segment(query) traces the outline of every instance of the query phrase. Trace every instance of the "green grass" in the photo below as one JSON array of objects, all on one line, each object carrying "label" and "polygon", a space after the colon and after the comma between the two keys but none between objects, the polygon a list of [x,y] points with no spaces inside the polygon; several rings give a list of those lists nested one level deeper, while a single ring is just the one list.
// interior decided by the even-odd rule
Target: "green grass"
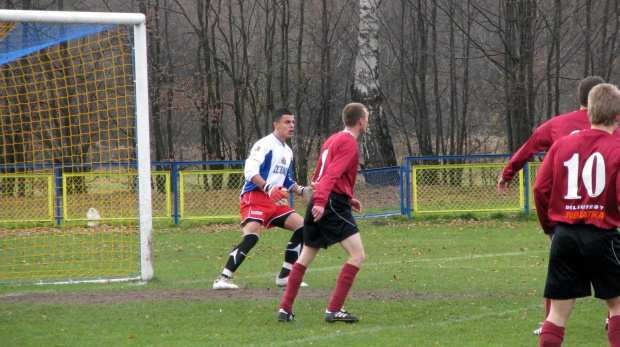
[{"label": "green grass", "polygon": [[[203,299],[80,305],[56,304],[9,303],[1,298],[36,293],[142,291],[146,298],[155,291],[209,289],[224,265],[231,250],[242,238],[237,224],[157,228],[153,236],[155,279],[148,284],[126,283],[56,285],[0,285],[0,345],[13,346],[53,345],[58,346],[92,346],[96,345],[139,346],[309,345],[328,346],[534,346],[538,339],[530,333],[544,318],[543,292],[549,242],[533,217],[497,214],[480,220],[474,214],[453,219],[433,216],[408,221],[402,217],[384,218],[388,225],[375,225],[372,220],[359,220],[367,257],[344,307],[363,318],[357,325],[324,323],[323,314],[340,268],[346,260],[345,254],[338,246],[321,251],[303,279],[311,286],[304,291],[325,291],[326,297],[296,301],[294,311],[300,321],[295,324],[282,324],[275,321],[281,294],[273,298],[207,300]],[[282,250],[291,234],[280,229],[264,230],[260,241],[236,275],[234,282],[249,289],[268,289],[282,293],[274,284],[274,278],[283,261]],[[604,327],[605,309],[603,303],[592,298],[579,299],[567,327],[564,346],[598,346],[608,344]],[[374,291],[379,299],[357,298],[355,292]],[[403,293],[403,299],[385,299],[386,294]]]}]

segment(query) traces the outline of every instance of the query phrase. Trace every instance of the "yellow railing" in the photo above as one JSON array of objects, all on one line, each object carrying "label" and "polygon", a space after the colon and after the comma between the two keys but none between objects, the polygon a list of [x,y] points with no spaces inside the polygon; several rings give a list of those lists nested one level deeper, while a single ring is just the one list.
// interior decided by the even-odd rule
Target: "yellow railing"
[{"label": "yellow railing", "polygon": [[181,219],[214,219],[239,218],[239,196],[243,185],[245,181],[242,170],[198,170],[196,171],[181,171],[179,174],[179,195],[180,215]]},{"label": "yellow railing", "polygon": [[[63,220],[68,221],[88,221],[87,212],[91,207],[97,210],[102,220],[138,220],[137,172],[89,172],[87,173],[66,173],[62,175]],[[171,213],[171,191],[170,176],[169,172],[151,171],[152,201],[152,207],[153,219],[170,219]]]},{"label": "yellow railing", "polygon": [[506,194],[499,194],[497,187],[497,181],[505,164],[495,163],[488,164],[461,164],[439,165],[427,165],[413,166],[411,175],[412,213],[476,212],[499,211],[511,212],[523,210],[525,198],[522,170],[512,182],[512,189],[507,189]]},{"label": "yellow railing", "polygon": [[9,222],[53,222],[54,214],[53,174],[2,174],[0,177],[0,223]]}]

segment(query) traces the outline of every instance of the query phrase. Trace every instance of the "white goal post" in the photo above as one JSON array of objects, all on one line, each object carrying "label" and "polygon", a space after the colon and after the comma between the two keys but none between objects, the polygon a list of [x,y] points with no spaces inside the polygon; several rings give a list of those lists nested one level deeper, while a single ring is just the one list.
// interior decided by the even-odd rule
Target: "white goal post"
[{"label": "white goal post", "polygon": [[[0,10],[0,22],[29,23],[78,24],[98,24],[126,26],[130,31],[133,26],[132,44],[133,48],[133,87],[135,95],[135,105],[131,105],[135,110],[135,114],[129,118],[133,123],[135,115],[135,149],[132,155],[136,162],[132,162],[132,167],[137,167],[137,196],[139,212],[138,223],[140,244],[139,249],[139,275],[130,279],[138,279],[145,281],[153,279],[152,230],[152,224],[153,220],[151,198],[152,191],[150,153],[149,124],[148,81],[147,70],[147,31],[144,14],[138,13],[117,13],[45,11],[10,10]],[[84,278],[88,281],[99,281],[124,280],[115,277],[122,277],[112,274],[109,280],[104,276],[89,273]],[[114,261],[128,257],[125,253],[119,253],[120,255],[112,257]],[[98,253],[104,253],[108,247],[115,247],[116,245],[109,246],[113,242],[108,242],[102,250],[97,250]],[[82,282],[78,279],[74,281],[72,276],[67,275],[70,282]],[[33,125],[31,129],[39,129],[45,127],[40,125]],[[32,148],[39,149],[40,144],[31,145]],[[30,168],[25,165],[15,167],[20,168]],[[83,248],[93,248],[93,246],[86,246]],[[96,266],[103,267],[107,266],[101,264]],[[44,158],[47,153],[39,156]],[[118,145],[127,151],[126,147]],[[99,63],[103,66],[108,63]],[[85,157],[91,154],[81,155]],[[80,161],[81,165],[86,161]],[[77,109],[77,105],[72,108]],[[86,108],[88,106],[78,106]],[[62,143],[62,139],[57,142]],[[84,216],[82,211],[80,216]],[[2,232],[0,228],[0,238]],[[70,95],[65,97],[68,99]],[[2,217],[0,214],[0,222]]]}]

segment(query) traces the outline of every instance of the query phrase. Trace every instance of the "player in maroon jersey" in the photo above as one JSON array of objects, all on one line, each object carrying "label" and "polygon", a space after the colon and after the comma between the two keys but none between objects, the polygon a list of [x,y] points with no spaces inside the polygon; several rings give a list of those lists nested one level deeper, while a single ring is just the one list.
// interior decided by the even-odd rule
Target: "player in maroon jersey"
[{"label": "player in maroon jersey", "polygon": [[330,323],[338,321],[353,323],[359,321],[359,317],[352,315],[343,309],[343,303],[365,258],[364,250],[359,231],[351,211],[361,212],[362,204],[354,198],[354,188],[359,161],[358,146],[356,140],[359,135],[366,132],[368,121],[368,111],[364,105],[357,103],[351,103],[345,106],[342,115],[345,126],[345,130],[332,135],[324,144],[312,180],[316,190],[308,205],[304,221],[304,246],[298,259],[290,272],[289,279],[278,314],[278,320],[282,322],[296,322],[292,307],[307,268],[317,255],[320,248],[326,248],[338,242],[349,256],[339,275],[337,283],[325,314],[325,320]]},{"label": "player in maroon jersey", "polygon": [[[590,128],[590,123],[587,112],[588,102],[588,94],[593,87],[599,84],[604,83],[603,79],[597,76],[591,76],[582,80],[578,86],[579,110],[552,118],[537,128],[527,142],[520,147],[507,164],[498,182],[498,191],[503,194],[515,176],[535,154],[549,149],[556,140],[573,132]],[[620,130],[616,129],[616,134],[620,136]]]},{"label": "player in maroon jersey", "polygon": [[594,87],[589,94],[589,107],[588,112],[591,123],[591,129],[580,131],[557,140],[551,147],[538,172],[534,190],[536,208],[541,225],[546,234],[553,234],[544,297],[551,300],[551,310],[542,327],[539,346],[561,346],[564,336],[565,326],[574,306],[576,298],[589,296],[593,286],[597,298],[605,300],[610,315],[608,331],[608,338],[611,346],[620,346],[620,262],[617,257],[620,252],[620,234],[617,229],[620,224],[620,138],[613,135],[620,120],[620,90],[611,84],[601,84]]},{"label": "player in maroon jersey", "polygon": [[[593,87],[599,84],[604,83],[603,79],[597,76],[591,76],[584,79],[580,82],[577,90],[580,108],[579,110],[552,118],[536,129],[526,143],[522,145],[509,161],[498,181],[498,189],[500,193],[504,194],[514,177],[536,153],[547,151],[556,140],[573,132],[590,128],[590,123],[587,112],[588,102],[588,94]],[[549,315],[550,301],[545,299],[545,318]],[[537,328],[532,332],[536,335],[540,334],[541,328]],[[620,130],[616,129],[614,134],[620,136]]]}]

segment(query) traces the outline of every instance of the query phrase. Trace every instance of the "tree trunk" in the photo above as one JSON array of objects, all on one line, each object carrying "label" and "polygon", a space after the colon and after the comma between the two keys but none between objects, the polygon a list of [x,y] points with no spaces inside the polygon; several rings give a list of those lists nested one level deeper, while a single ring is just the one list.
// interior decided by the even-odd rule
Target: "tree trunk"
[{"label": "tree trunk", "polygon": [[322,0],[321,43],[321,92],[321,109],[320,126],[321,130],[320,135],[326,138],[330,132],[331,104],[331,62],[329,41],[330,29],[327,5],[329,0]]},{"label": "tree trunk", "polygon": [[272,114],[275,109],[273,93],[274,65],[274,45],[276,29],[276,20],[278,13],[275,1],[271,0],[268,0],[265,5],[265,19],[266,23],[265,28],[263,50],[266,63],[265,88],[265,109],[264,113],[267,115],[264,120],[263,133],[267,134],[273,131],[273,128],[270,115]]},{"label": "tree trunk", "polygon": [[426,3],[425,1],[417,0],[411,10],[415,20],[412,28],[415,32],[415,38],[418,48],[414,57],[414,68],[412,80],[412,91],[416,112],[414,116],[416,126],[418,145],[421,155],[426,156],[430,156],[434,155],[432,141],[427,92],[428,64],[428,36]]},{"label": "tree trunk", "polygon": [[535,2],[531,0],[505,0],[505,35],[506,49],[504,55],[504,69],[506,74],[505,85],[506,116],[508,131],[511,135],[509,139],[509,150],[513,152],[526,142],[532,132],[534,108],[533,67],[534,61],[533,48],[533,23],[535,15]]},{"label": "tree trunk", "polygon": [[289,35],[290,27],[289,29],[290,15],[291,17],[289,0],[281,0],[281,21],[280,30],[281,54],[282,56],[280,64],[280,95],[282,106],[288,106],[290,101],[289,98],[289,92],[290,88],[289,84],[290,80],[289,75],[289,65],[290,61],[289,46]]},{"label": "tree trunk", "polygon": [[[434,105],[436,117],[435,149],[435,153],[447,154],[443,135],[443,127],[444,129],[442,108],[440,94],[440,82],[439,80],[440,76],[439,67],[438,50],[439,46],[437,24],[437,7],[434,3],[431,13],[431,28],[432,32],[431,55],[431,61],[433,68],[433,93],[435,96],[434,101],[435,99]],[[452,20],[450,23],[450,35],[454,35],[454,30]],[[452,1],[449,6],[453,9],[454,5]]]},{"label": "tree trunk", "polygon": [[296,44],[296,59],[295,63],[297,80],[296,79],[295,110],[298,124],[294,140],[297,145],[295,177],[296,181],[306,185],[310,184],[308,177],[308,157],[312,148],[313,138],[310,134],[310,130],[311,126],[305,127],[306,124],[312,124],[310,119],[304,119],[311,117],[310,112],[307,112],[308,116],[304,117],[302,113],[302,106],[304,99],[304,91],[308,85],[302,63],[303,57],[305,22],[305,6],[306,0],[300,0],[299,9],[299,32]]},{"label": "tree trunk", "polygon": [[150,0],[145,3],[140,3],[140,11],[147,16],[149,43],[148,47],[151,66],[149,86],[149,101],[151,105],[151,114],[153,125],[153,132],[155,144],[155,161],[161,161],[166,158],[164,140],[164,131],[163,131],[160,96],[161,87],[163,83],[162,79],[163,73],[161,70],[161,44],[159,29],[159,1],[157,0],[152,4]]},{"label": "tree trunk", "polygon": [[584,45],[585,47],[584,59],[583,68],[583,76],[587,76],[592,74],[592,68],[591,64],[592,56],[592,47],[591,49],[592,42],[591,38],[592,28],[591,16],[592,8],[592,0],[585,0],[584,7],[585,5],[585,22],[586,22],[584,31],[585,41]]},{"label": "tree trunk", "polygon": [[352,100],[366,105],[369,112],[369,122],[367,132],[362,138],[362,151],[366,169],[396,166],[396,160],[388,123],[385,116],[382,104],[383,99],[379,90],[378,57],[378,39],[379,21],[377,13],[377,2],[373,0],[360,0],[358,42],[358,49],[355,64],[355,78],[352,90]]}]

